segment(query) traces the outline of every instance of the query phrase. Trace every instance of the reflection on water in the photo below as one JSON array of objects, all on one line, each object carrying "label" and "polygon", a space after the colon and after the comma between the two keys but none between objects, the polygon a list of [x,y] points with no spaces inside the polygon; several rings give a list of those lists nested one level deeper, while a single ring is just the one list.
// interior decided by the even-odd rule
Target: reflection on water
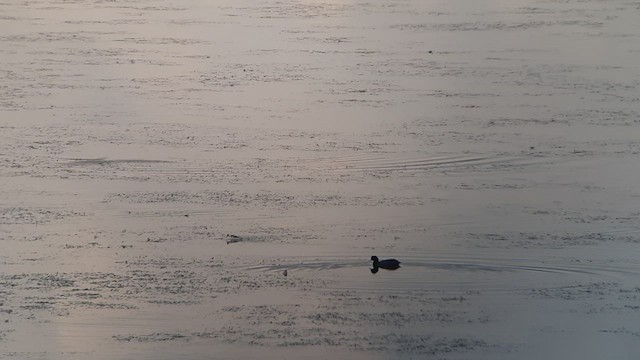
[{"label": "reflection on water", "polygon": [[[639,353],[637,321],[640,283],[638,206],[640,169],[638,8],[633,1],[528,0],[506,1],[196,0],[179,3],[173,0],[96,1],[16,0],[0,2],[0,322],[0,359],[205,358],[212,357],[278,359],[309,357],[365,359],[472,358],[476,359],[617,358]],[[402,260],[371,258],[372,252]]]}]

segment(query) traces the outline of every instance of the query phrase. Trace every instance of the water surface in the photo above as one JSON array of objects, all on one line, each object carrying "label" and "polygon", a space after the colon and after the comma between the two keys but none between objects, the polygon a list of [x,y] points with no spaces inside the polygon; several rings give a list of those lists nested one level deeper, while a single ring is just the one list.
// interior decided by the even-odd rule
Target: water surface
[{"label": "water surface", "polygon": [[[634,359],[638,351],[640,281],[638,184],[640,47],[636,3],[624,1],[358,1],[354,0],[240,1],[40,1],[0,3],[0,340],[0,357],[10,359],[176,359],[245,358],[490,359],[589,358]],[[402,260],[399,270],[370,273],[371,255]]]}]

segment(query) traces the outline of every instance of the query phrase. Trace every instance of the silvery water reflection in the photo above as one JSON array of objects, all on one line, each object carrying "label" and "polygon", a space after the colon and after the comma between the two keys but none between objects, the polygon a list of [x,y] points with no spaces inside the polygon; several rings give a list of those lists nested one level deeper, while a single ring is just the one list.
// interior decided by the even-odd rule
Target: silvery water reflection
[{"label": "silvery water reflection", "polygon": [[[639,147],[638,108],[640,48],[637,4],[631,1],[530,0],[498,1],[219,0],[27,1],[0,2],[0,308],[0,359],[204,358],[410,358],[538,359],[631,358],[640,351],[637,339],[639,283],[638,246]],[[404,263],[397,272],[364,273],[364,259],[371,253],[392,255]]]}]

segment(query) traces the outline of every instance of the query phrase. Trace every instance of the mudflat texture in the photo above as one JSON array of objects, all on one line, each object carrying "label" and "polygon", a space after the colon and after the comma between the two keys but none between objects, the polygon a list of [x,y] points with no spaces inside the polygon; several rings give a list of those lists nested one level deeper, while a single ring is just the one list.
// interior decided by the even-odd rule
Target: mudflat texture
[{"label": "mudflat texture", "polygon": [[[149,359],[637,359],[640,347],[640,6],[635,1],[309,0],[130,0],[8,0],[0,3],[0,358],[10,360]],[[399,270],[370,272],[371,255],[401,260]]]}]

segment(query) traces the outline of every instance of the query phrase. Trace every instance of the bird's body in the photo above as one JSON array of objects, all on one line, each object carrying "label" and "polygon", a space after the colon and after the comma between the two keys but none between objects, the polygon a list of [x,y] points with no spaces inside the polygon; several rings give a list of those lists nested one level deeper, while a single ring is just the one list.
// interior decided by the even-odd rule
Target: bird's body
[{"label": "bird's body", "polygon": [[395,259],[388,259],[380,261],[377,256],[372,256],[371,259],[373,261],[373,265],[374,269],[377,268],[381,268],[389,270],[394,270],[399,268],[400,266],[400,261],[399,261]]}]

